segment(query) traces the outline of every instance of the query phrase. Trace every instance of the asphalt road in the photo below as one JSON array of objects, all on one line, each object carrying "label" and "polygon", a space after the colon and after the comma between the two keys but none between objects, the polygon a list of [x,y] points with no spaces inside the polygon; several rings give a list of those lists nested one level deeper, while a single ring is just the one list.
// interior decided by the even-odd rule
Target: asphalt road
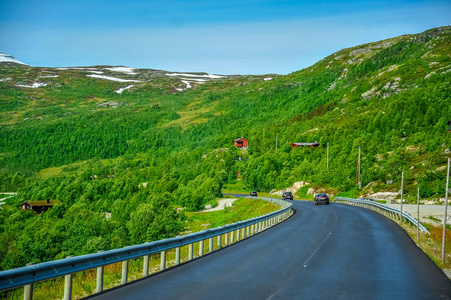
[{"label": "asphalt road", "polygon": [[291,218],[280,224],[259,234],[216,252],[157,275],[152,276],[100,294],[92,299],[451,299],[451,282],[445,275],[413,242],[404,231],[392,221],[370,210],[338,204],[314,206],[312,202],[302,201],[293,201],[296,212]]}]

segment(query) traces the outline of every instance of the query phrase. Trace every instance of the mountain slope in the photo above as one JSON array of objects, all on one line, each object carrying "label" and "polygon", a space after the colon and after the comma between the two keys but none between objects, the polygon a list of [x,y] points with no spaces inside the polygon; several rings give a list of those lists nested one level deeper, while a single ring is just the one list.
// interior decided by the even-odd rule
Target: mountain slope
[{"label": "mountain slope", "polygon": [[[404,171],[404,198],[414,200],[418,183],[422,199],[432,200],[443,197],[447,159],[451,142],[447,124],[451,117],[451,27],[440,27],[419,34],[403,36],[341,50],[310,67],[285,76],[213,76],[203,73],[191,74],[108,66],[69,68],[37,68],[15,64],[0,65],[0,189],[19,192],[0,213],[1,267],[6,268],[25,264],[27,259],[45,260],[108,249],[178,234],[183,226],[183,213],[177,213],[174,207],[197,211],[221,194],[223,184],[234,184],[239,170],[244,188],[268,192],[274,189],[284,189],[299,181],[309,181],[297,194],[309,198],[308,190],[355,196],[372,194],[382,191],[398,195]],[[24,200],[58,199],[62,204],[38,217],[17,208]],[[242,151],[233,147],[233,140],[240,137],[249,139],[249,150]],[[361,146],[362,190],[356,187],[357,158]],[[291,148],[291,142],[320,142],[319,148]],[[326,144],[330,145],[328,169]]]},{"label": "mountain slope", "polygon": [[2,53],[0,53],[0,63],[14,63],[19,64],[26,65],[18,60],[14,57],[10,55]]}]

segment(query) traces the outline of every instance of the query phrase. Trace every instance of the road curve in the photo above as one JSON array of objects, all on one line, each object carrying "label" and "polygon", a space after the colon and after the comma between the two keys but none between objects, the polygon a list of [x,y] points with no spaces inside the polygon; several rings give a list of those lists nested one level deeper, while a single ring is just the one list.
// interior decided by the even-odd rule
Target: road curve
[{"label": "road curve", "polygon": [[417,247],[406,233],[392,221],[371,210],[339,204],[314,206],[312,202],[304,201],[293,201],[293,208],[297,211],[291,218],[276,226],[231,246],[170,270],[91,297],[93,299],[365,299],[451,299],[451,282],[439,268]]}]

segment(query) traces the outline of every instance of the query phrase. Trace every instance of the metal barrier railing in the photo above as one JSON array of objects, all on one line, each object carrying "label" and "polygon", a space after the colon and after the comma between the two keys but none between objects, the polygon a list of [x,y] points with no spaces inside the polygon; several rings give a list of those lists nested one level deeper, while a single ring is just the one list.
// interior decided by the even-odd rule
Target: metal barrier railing
[{"label": "metal barrier railing", "polygon": [[213,238],[217,237],[218,246],[221,247],[221,236],[224,235],[224,246],[234,243],[240,239],[240,230],[242,237],[249,237],[278,223],[289,217],[292,212],[291,203],[277,199],[257,197],[263,200],[281,205],[282,208],[274,212],[258,217],[212,229],[202,231],[186,235],[102,252],[74,257],[68,257],[64,259],[29,265],[23,267],[0,272],[0,291],[24,286],[24,300],[33,299],[33,284],[45,280],[65,276],[64,299],[72,299],[72,278],[74,273],[97,268],[97,280],[95,293],[101,292],[103,288],[103,272],[104,266],[115,263],[122,262],[122,272],[121,285],[128,282],[128,260],[143,257],[143,277],[148,276],[149,264],[149,258],[151,254],[161,253],[160,270],[166,269],[166,251],[175,249],[175,265],[180,264],[180,247],[189,245],[188,261],[193,259],[193,244],[199,242],[199,256],[203,255],[204,240],[208,240],[209,252],[213,252]]},{"label": "metal barrier railing", "polygon": [[346,204],[354,206],[362,207],[374,210],[387,216],[399,220],[402,218],[413,225],[418,227],[419,225],[420,230],[429,234],[430,234],[428,230],[419,222],[409,214],[403,211],[401,217],[401,210],[396,208],[391,207],[374,201],[353,199],[352,198],[336,197],[333,202],[337,202]]}]

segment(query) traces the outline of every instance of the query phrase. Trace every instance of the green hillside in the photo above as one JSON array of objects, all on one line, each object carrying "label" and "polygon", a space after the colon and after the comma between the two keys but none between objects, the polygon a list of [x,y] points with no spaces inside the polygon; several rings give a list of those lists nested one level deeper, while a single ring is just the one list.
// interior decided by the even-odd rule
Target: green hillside
[{"label": "green hillside", "polygon": [[[415,199],[417,183],[423,199],[439,199],[445,192],[446,160],[450,157],[451,135],[448,131],[448,122],[451,118],[451,26],[340,50],[306,69],[288,75],[240,76],[211,76],[205,73],[177,74],[163,71],[138,69],[131,71],[104,66],[59,69],[31,67],[8,63],[0,64],[0,192],[17,191],[17,196],[9,199],[0,211],[0,269],[22,266],[31,261],[41,261],[94,252],[176,235],[184,230],[185,215],[175,208],[197,211],[219,196],[225,184],[235,185],[238,170],[244,189],[262,192],[286,188],[299,181],[308,181],[309,185],[298,191],[298,196],[305,197],[308,189],[352,196],[366,195],[381,191],[399,191],[402,171],[407,200]],[[39,216],[19,210],[18,205],[24,201],[56,199],[62,203]],[[242,151],[233,147],[233,140],[240,137],[250,140],[248,150]],[[362,190],[356,187],[357,159],[361,147]],[[291,148],[291,142],[320,142],[319,148]],[[326,158],[326,144],[330,143],[328,169]]]}]

